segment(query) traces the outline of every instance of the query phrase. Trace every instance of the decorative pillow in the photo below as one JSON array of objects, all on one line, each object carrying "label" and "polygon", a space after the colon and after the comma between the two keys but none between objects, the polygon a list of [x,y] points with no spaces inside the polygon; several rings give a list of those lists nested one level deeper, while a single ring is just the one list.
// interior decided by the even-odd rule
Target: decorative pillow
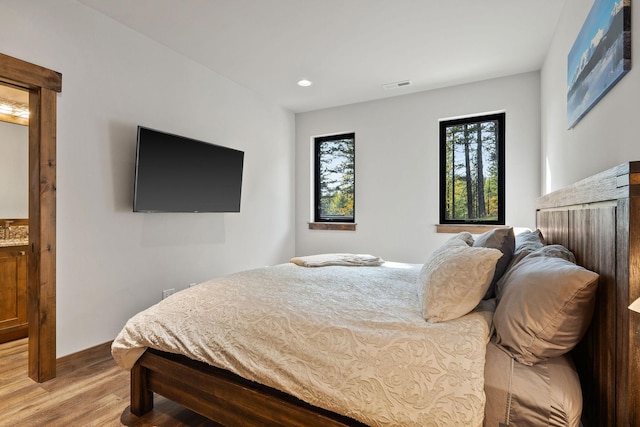
[{"label": "decorative pillow", "polygon": [[562,258],[545,256],[541,253],[529,255],[512,268],[503,276],[503,293],[494,315],[494,324],[496,329],[497,343],[503,347],[520,363],[531,365],[543,360],[561,355],[572,349],[581,339],[589,325],[593,310],[599,275]]},{"label": "decorative pillow", "polygon": [[467,232],[461,232],[449,239],[450,240],[461,240],[465,242],[468,246],[470,246],[474,245],[474,239],[471,233]]},{"label": "decorative pillow", "polygon": [[470,247],[473,243],[473,237],[470,233],[466,232],[462,232],[455,235],[449,239],[447,241],[434,251],[431,257],[433,257],[437,254],[448,250],[453,247]]},{"label": "decorative pillow", "polygon": [[420,298],[425,319],[431,322],[442,322],[460,317],[468,313],[476,307],[486,292],[494,275],[496,263],[502,254],[499,250],[490,248],[470,247],[461,239],[454,238],[446,242],[443,246],[436,250],[428,261],[423,267],[418,278]]},{"label": "decorative pillow", "polygon": [[498,228],[484,233],[477,237],[473,243],[473,247],[482,247],[498,249],[502,252],[502,257],[498,260],[493,278],[487,291],[483,299],[493,298],[495,294],[495,286],[498,280],[502,277],[510,263],[515,249],[515,235],[512,227],[507,228]]}]

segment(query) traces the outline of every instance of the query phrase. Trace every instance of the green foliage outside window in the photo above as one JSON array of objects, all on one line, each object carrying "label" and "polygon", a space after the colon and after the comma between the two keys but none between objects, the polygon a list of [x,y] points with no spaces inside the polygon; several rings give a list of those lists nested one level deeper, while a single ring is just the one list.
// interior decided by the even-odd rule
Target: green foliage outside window
[{"label": "green foliage outside window", "polygon": [[478,117],[441,122],[440,136],[441,142],[441,169],[440,173],[441,191],[441,223],[469,223],[504,224],[504,114],[490,116]]},{"label": "green foliage outside window", "polygon": [[355,134],[345,134],[326,137],[315,138],[316,166],[316,221],[334,221],[353,222],[355,207]]}]

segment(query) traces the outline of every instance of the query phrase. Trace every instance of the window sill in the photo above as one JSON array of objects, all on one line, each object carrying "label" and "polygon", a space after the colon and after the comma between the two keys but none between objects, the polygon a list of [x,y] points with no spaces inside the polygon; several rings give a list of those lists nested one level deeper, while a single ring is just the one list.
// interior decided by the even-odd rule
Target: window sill
[{"label": "window sill", "polygon": [[348,231],[356,231],[356,223],[343,223],[321,222],[309,222],[308,225],[310,230],[325,230]]},{"label": "window sill", "polygon": [[481,234],[488,231],[495,229],[504,228],[509,228],[505,225],[488,225],[484,224],[480,225],[466,224],[436,224],[436,233],[449,233],[453,234],[463,232],[468,232],[472,234]]}]

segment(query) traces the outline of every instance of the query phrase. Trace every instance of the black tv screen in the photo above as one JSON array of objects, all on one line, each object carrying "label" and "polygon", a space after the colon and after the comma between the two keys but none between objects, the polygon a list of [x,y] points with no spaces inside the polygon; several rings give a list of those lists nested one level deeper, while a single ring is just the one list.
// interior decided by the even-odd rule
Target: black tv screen
[{"label": "black tv screen", "polygon": [[133,210],[137,212],[240,212],[244,152],[139,126],[138,125]]}]

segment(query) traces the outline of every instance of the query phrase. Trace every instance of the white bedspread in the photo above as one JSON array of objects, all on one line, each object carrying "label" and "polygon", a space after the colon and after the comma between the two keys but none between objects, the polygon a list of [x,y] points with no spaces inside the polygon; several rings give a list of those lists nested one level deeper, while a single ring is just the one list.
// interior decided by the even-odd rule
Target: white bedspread
[{"label": "white bedspread", "polygon": [[477,310],[459,319],[431,325],[422,318],[416,282],[420,265],[386,263],[379,267],[356,268],[342,267],[305,268],[289,263],[221,277],[177,293],[130,319],[113,343],[112,354],[119,365],[129,370],[147,347],[184,355],[231,371],[243,377],[284,391],[314,405],[349,416],[373,426],[482,426],[484,408],[484,364],[492,314],[489,308]]}]

